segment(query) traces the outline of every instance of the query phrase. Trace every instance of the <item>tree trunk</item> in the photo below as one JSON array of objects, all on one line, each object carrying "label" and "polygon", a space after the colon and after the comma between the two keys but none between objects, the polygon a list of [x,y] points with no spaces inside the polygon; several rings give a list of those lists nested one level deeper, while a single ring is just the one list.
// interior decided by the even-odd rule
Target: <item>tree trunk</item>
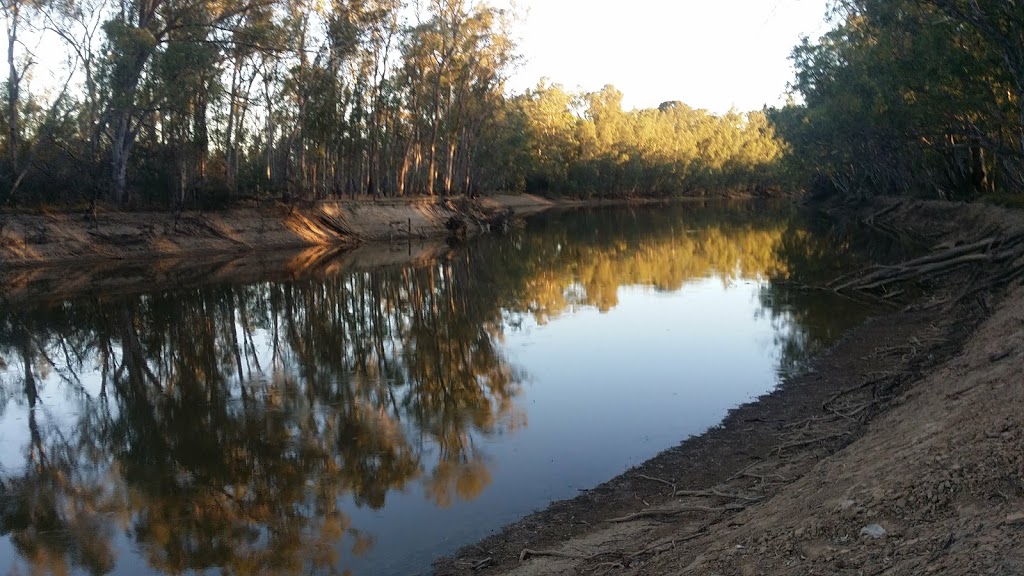
[{"label": "tree trunk", "polygon": [[144,69],[152,53],[153,47],[137,47],[134,54],[126,55],[125,58],[130,58],[129,63],[112,90],[112,102],[108,116],[114,118],[114,133],[111,143],[111,196],[116,203],[123,204],[130,200],[127,191],[127,169],[136,134],[133,124],[133,117],[137,111],[136,106],[136,93]]},{"label": "tree trunk", "polygon": [[447,196],[452,194],[452,187],[454,163],[456,148],[456,143],[453,141],[448,143],[448,153],[447,157],[445,178],[444,185],[444,194]]},{"label": "tree trunk", "polygon": [[235,117],[237,113],[238,70],[239,64],[239,60],[237,57],[232,64],[232,73],[231,86],[229,94],[228,113],[227,123],[225,131],[225,144],[224,151],[225,155],[226,181],[227,189],[231,195],[237,194],[237,180],[236,175],[237,153],[234,148],[234,129]]},{"label": "tree trunk", "polygon": [[196,171],[196,178],[199,183],[204,183],[207,175],[206,173],[208,157],[209,143],[209,135],[206,115],[208,107],[208,99],[209,87],[206,87],[203,93],[197,95],[198,101],[194,107],[193,116],[193,125],[195,133]]},{"label": "tree trunk", "polygon": [[8,65],[7,105],[8,111],[8,156],[12,172],[18,173],[18,149],[20,145],[20,127],[18,105],[20,97],[20,79],[15,60],[15,50],[17,43],[18,28],[20,17],[20,2],[16,0],[8,8],[7,23],[8,51],[7,55]]},{"label": "tree trunk", "polygon": [[128,201],[127,194],[127,170],[132,142],[131,115],[128,111],[124,111],[118,115],[115,133],[111,143],[111,197],[116,204],[123,205]]}]

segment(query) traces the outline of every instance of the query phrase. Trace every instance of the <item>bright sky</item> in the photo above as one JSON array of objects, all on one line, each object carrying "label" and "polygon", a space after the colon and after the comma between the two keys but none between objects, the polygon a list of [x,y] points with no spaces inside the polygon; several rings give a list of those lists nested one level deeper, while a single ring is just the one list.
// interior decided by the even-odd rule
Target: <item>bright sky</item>
[{"label": "bright sky", "polygon": [[694,107],[725,113],[732,105],[742,111],[759,109],[765,104],[779,103],[793,72],[787,57],[802,35],[817,37],[826,31],[825,17],[827,0],[631,0],[613,3],[602,0],[515,0],[526,15],[519,28],[520,51],[526,59],[509,84],[516,93],[534,86],[542,76],[569,89],[597,90],[609,82],[624,93],[624,107],[653,107],[667,100],[679,100]]}]

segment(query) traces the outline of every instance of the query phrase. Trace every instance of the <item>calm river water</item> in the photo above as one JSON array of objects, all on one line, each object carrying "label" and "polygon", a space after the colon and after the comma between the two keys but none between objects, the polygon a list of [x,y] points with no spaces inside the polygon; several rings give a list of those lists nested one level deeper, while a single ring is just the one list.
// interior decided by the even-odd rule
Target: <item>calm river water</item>
[{"label": "calm river water", "polygon": [[479,239],[428,262],[362,267],[283,282],[225,283],[114,296],[94,293],[57,302],[48,299],[0,305],[0,574],[345,573],[360,575],[429,573],[431,561],[549,503],[595,485],[720,422],[729,409],[772,391],[785,373],[800,370],[808,358],[866,315],[863,307],[797,286],[831,277],[851,265],[846,246],[810,232],[786,209],[751,203],[692,205],[584,210],[540,215],[509,237]]}]

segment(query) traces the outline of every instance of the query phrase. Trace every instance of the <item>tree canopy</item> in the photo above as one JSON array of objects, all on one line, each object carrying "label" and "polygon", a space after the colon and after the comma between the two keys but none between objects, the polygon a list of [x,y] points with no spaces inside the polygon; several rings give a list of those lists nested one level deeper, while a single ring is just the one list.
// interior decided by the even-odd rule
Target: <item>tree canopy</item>
[{"label": "tree canopy", "polygon": [[817,40],[806,39],[792,52],[796,73],[792,87],[801,102],[770,111],[769,118],[790,146],[789,165],[823,188],[854,196],[873,194],[909,194],[941,198],[970,198],[1000,190],[1017,190],[1024,181],[1024,56],[1019,32],[1024,26],[1024,7],[1012,2],[965,0],[836,0],[832,5],[834,28]]},{"label": "tree canopy", "polygon": [[[519,56],[508,27],[517,15],[476,0],[326,0],[5,0],[8,74],[0,129],[0,204],[110,202],[116,205],[186,206],[220,204],[241,197],[323,198],[350,195],[473,194],[495,190],[584,195],[698,195],[717,188],[762,188],[776,183],[771,168],[781,149],[762,113],[716,115],[672,102],[653,110],[622,110],[622,95],[611,86],[591,94],[573,94],[544,83],[522,95],[509,95],[505,83]],[[26,35],[47,41],[47,59],[59,59],[45,71],[45,81],[31,80],[45,70]]]}]

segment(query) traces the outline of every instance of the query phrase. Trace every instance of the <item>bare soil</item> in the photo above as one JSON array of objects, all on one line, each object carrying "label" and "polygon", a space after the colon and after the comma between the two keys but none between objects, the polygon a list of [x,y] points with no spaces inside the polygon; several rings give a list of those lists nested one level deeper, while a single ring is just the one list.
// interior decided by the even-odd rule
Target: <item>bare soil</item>
[{"label": "bare soil", "polygon": [[25,267],[0,268],[0,301],[15,304],[31,302],[58,302],[82,294],[114,295],[135,294],[152,290],[156,287],[180,289],[220,282],[231,283],[250,283],[268,281],[283,281],[334,276],[345,270],[432,261],[446,254],[453,248],[442,239],[432,238],[407,242],[373,243],[355,247],[314,246],[298,251],[290,249],[240,253],[213,253],[202,257],[174,256],[128,262],[104,260]]},{"label": "bare soil", "polygon": [[243,207],[217,212],[135,212],[109,211],[96,214],[65,212],[0,215],[0,299],[10,302],[44,298],[55,300],[74,294],[132,292],[157,286],[187,286],[221,279],[238,281],[329,274],[365,261],[381,263],[433,258],[447,249],[444,240],[453,233],[448,224],[454,219],[468,223],[463,232],[469,235],[485,231],[487,218],[515,218],[562,205],[533,195],[495,195],[484,198],[361,199],[290,206],[279,204]]},{"label": "bare soil", "polygon": [[317,246],[348,247],[367,242],[445,237],[451,232],[449,222],[454,218],[466,221],[468,234],[483,231],[489,218],[538,211],[553,205],[551,201],[528,195],[496,195],[482,199],[453,198],[363,199],[286,205],[279,203],[245,206],[214,212],[131,212],[119,211],[0,214],[0,269],[70,263],[204,257],[221,258],[226,254],[255,254],[259,252]]},{"label": "bare soil", "polygon": [[[818,358],[808,373],[787,380],[771,395],[733,410],[722,424],[571,500],[556,503],[437,563],[436,574],[652,574],[750,575],[763,574],[1024,574],[1024,365],[1024,288],[1018,284],[1021,262],[989,258],[955,266],[914,283],[916,297],[864,323]],[[911,235],[935,245],[936,252],[970,244],[987,237],[1017,237],[1024,232],[1024,220],[1019,213],[990,207],[932,203],[892,203],[864,210],[860,221],[893,235]]]}]

